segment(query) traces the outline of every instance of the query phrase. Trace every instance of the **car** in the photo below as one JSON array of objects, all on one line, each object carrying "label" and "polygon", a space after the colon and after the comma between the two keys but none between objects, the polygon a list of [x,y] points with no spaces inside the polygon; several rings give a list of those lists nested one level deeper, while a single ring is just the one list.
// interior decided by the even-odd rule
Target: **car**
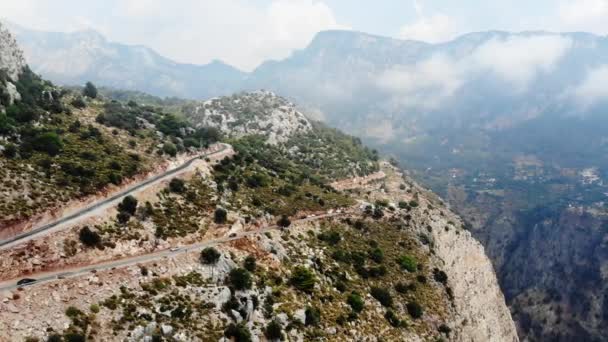
[{"label": "car", "polygon": [[29,278],[25,278],[20,280],[17,282],[17,285],[26,285],[31,284],[37,281],[36,279]]},{"label": "car", "polygon": [[171,250],[169,251],[174,252],[178,251],[181,249],[178,247],[173,247],[169,249]]},{"label": "car", "polygon": [[232,233],[228,235],[230,236],[228,237],[233,238],[237,236],[237,234],[236,233]]}]

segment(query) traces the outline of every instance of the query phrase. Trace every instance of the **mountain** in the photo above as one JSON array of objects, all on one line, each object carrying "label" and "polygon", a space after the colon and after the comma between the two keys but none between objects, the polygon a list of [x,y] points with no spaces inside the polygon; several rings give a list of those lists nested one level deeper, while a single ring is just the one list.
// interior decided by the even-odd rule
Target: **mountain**
[{"label": "mountain", "polygon": [[[362,138],[368,144],[397,158],[413,176],[446,198],[451,206],[467,221],[467,227],[484,245],[493,262],[522,337],[532,340],[555,339],[565,341],[602,340],[608,315],[604,270],[607,261],[605,243],[608,148],[606,105],[608,97],[608,38],[587,33],[509,32],[494,31],[471,33],[441,44],[401,40],[350,31],[320,32],[309,45],[283,60],[265,62],[251,73],[224,76],[230,83],[214,92],[189,92],[200,85],[199,79],[184,77],[184,87],[179,96],[201,99],[243,90],[265,89],[281,94],[298,103],[309,116]],[[41,61],[51,50],[60,55],[67,51],[59,45],[48,44],[44,51],[30,52],[30,59]],[[177,104],[185,116],[195,120],[204,104]],[[162,96],[176,95],[167,87],[148,89],[148,80],[140,88]],[[124,87],[126,80],[110,84],[99,78],[87,77],[97,83]],[[227,122],[246,129],[235,115],[230,115]],[[132,70],[146,63],[139,54],[132,54],[139,58]],[[79,46],[86,46],[73,37],[68,40]],[[64,82],[82,84],[85,79]],[[33,63],[37,71],[44,62]]]},{"label": "mountain", "polygon": [[181,64],[163,57],[151,49],[143,46],[132,46],[111,42],[95,31],[91,30],[66,33],[37,31],[24,28],[15,24],[7,23],[9,27],[22,47],[29,63],[35,72],[56,83],[66,85],[81,85],[88,81],[104,86],[129,90],[137,90],[157,95],[199,98],[207,98],[232,92],[247,74],[219,61],[215,61],[206,65]]},{"label": "mountain", "polygon": [[604,270],[608,260],[606,252],[608,149],[607,122],[608,38],[585,33],[505,32],[472,33],[443,44],[429,44],[391,39],[353,32],[332,31],[320,33],[309,46],[283,61],[265,63],[254,72],[256,85],[269,89],[280,89],[297,101],[311,106],[327,122],[362,137],[373,146],[396,157],[419,179],[445,197],[453,208],[467,220],[469,229],[484,245],[493,261],[522,338],[533,340],[592,341],[603,339],[608,311]]},{"label": "mountain", "polygon": [[[0,123],[0,298],[0,341],[74,341],[97,340],[151,341],[270,340],[381,340],[518,341],[515,328],[490,261],[480,243],[464,228],[464,222],[438,198],[354,137],[307,118],[293,103],[269,91],[248,92],[183,105],[184,116],[172,112],[177,100],[164,100],[136,92],[109,91],[114,101],[90,84],[81,89],[61,88],[31,72],[11,35],[0,25],[0,94]],[[157,105],[136,103],[134,97]]]}]

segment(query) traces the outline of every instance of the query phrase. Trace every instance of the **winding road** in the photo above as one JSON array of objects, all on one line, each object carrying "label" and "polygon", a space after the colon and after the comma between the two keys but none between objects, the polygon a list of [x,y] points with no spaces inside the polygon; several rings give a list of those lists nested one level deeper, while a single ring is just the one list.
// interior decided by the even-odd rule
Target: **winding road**
[{"label": "winding road", "polygon": [[[143,255],[116,260],[108,261],[95,264],[49,272],[45,272],[37,274],[29,275],[28,278],[36,281],[21,285],[17,285],[15,280],[11,280],[0,282],[0,292],[5,291],[10,291],[22,287],[28,287],[47,283],[56,280],[74,277],[93,272],[101,271],[120,267],[124,267],[165,258],[173,257],[180,254],[199,251],[205,248],[240,239],[250,236],[276,230],[285,229],[275,225],[271,225],[254,230],[237,233],[234,235],[208,240],[195,244],[158,251]],[[303,223],[333,217],[344,215],[342,212],[336,212],[295,220],[292,224]]]},{"label": "winding road", "polygon": [[163,173],[152,177],[115,194],[109,197],[96,202],[86,207],[64,217],[58,220],[33,229],[5,240],[0,241],[0,250],[7,249],[17,244],[23,243],[40,236],[64,224],[83,219],[86,216],[91,214],[95,211],[115,204],[124,197],[137,191],[145,188],[169,178],[191,166],[195,161],[213,156],[224,152],[231,148],[230,144],[218,143],[209,148],[210,152],[205,153],[196,157],[191,158],[179,166]]}]

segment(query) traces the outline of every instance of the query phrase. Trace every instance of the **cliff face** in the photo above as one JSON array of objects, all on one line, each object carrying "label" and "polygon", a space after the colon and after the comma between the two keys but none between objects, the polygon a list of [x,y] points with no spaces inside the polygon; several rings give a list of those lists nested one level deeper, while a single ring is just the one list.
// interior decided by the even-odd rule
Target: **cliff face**
[{"label": "cliff face", "polygon": [[[443,205],[443,201],[433,193],[421,187],[410,178],[400,173],[388,165],[384,165],[383,170],[388,177],[383,181],[385,191],[395,199],[406,199],[417,201],[417,207],[428,209],[412,211],[410,224],[420,236],[427,236],[432,254],[436,257],[438,265],[448,276],[453,308],[451,326],[456,341],[519,341],[516,328],[499,286],[494,268],[483,247],[463,226],[462,220]],[[409,190],[404,191],[399,189],[402,183],[408,184]]]},{"label": "cliff face", "polygon": [[16,41],[8,30],[0,23],[0,69],[5,71],[10,80],[16,81],[21,72],[26,65],[26,62],[22,52],[19,48]]}]

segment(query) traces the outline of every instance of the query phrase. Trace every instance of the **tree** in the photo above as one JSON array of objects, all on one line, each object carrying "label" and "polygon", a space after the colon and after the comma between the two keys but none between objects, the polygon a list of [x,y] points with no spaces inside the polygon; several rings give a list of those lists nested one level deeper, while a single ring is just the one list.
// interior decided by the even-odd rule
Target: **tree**
[{"label": "tree", "polygon": [[98,91],[96,87],[93,83],[89,82],[87,82],[83,90],[83,95],[90,98],[94,99],[97,98],[98,94]]},{"label": "tree", "polygon": [[280,324],[277,320],[272,320],[266,327],[264,332],[266,337],[271,341],[281,340],[282,342],[283,338],[283,335],[282,328]]},{"label": "tree", "polygon": [[356,292],[351,292],[347,298],[347,302],[351,307],[353,311],[358,313],[362,311],[364,307],[364,302],[361,296]]},{"label": "tree", "polygon": [[201,251],[200,259],[202,263],[210,265],[211,264],[216,264],[218,261],[221,255],[215,248],[211,247],[207,247]]},{"label": "tree", "polygon": [[421,305],[414,301],[407,303],[406,306],[408,312],[412,318],[417,319],[423,316],[423,310],[421,306]]},{"label": "tree", "polygon": [[171,157],[175,157],[177,154],[177,148],[174,144],[170,142],[166,142],[163,146],[163,152],[171,156]]},{"label": "tree", "polygon": [[225,209],[221,208],[217,208],[215,211],[214,216],[214,220],[216,224],[222,224],[226,223],[227,219],[227,213]]},{"label": "tree", "polygon": [[290,282],[292,286],[301,291],[306,292],[312,292],[313,289],[316,282],[316,278],[313,272],[307,268],[303,266],[299,266],[294,269],[290,278]]},{"label": "tree", "polygon": [[244,268],[251,272],[255,272],[256,266],[256,260],[254,256],[252,255],[250,255],[246,257],[244,261]]},{"label": "tree", "polygon": [[251,334],[249,330],[242,321],[239,325],[232,323],[225,329],[224,334],[225,338],[234,338],[235,342],[251,342]]},{"label": "tree", "polygon": [[181,179],[177,178],[173,178],[170,182],[169,184],[169,188],[171,192],[178,193],[182,193],[186,191],[185,182]]},{"label": "tree", "polygon": [[127,213],[130,215],[134,215],[137,209],[138,202],[137,199],[130,195],[123,198],[123,199],[121,203],[119,203],[118,207],[118,211]]},{"label": "tree", "polygon": [[246,269],[240,268],[235,268],[230,271],[228,278],[229,283],[237,290],[245,290],[251,288],[252,284],[251,274]]},{"label": "tree", "polygon": [[278,220],[277,224],[279,227],[286,228],[290,226],[291,225],[291,221],[290,220],[286,215],[282,215],[280,219]]},{"label": "tree", "polygon": [[88,226],[82,227],[79,233],[79,238],[81,242],[85,245],[89,247],[94,247],[99,245],[101,241],[101,237],[100,236],[97,232],[92,231]]}]

